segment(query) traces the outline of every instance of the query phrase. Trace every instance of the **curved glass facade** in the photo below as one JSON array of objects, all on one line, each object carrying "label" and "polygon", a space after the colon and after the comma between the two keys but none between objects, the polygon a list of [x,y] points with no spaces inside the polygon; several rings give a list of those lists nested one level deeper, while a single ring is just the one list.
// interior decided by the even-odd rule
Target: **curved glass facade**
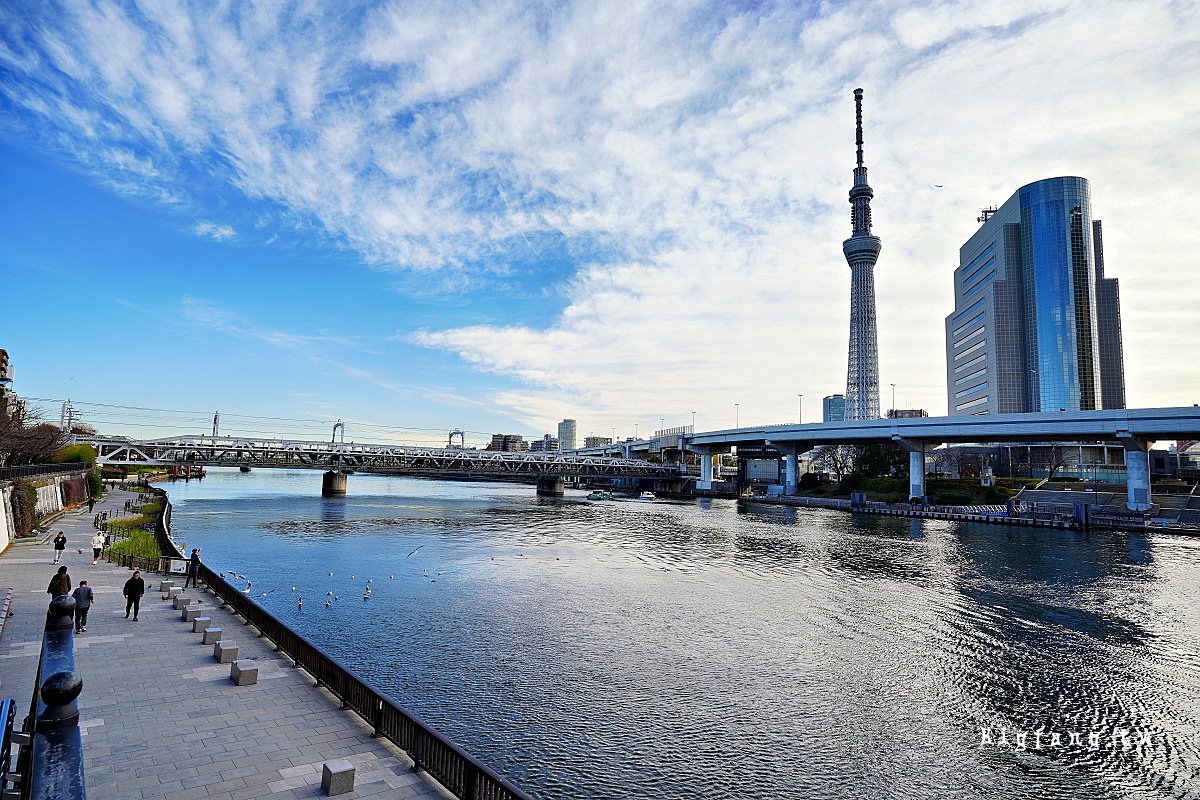
[{"label": "curved glass facade", "polygon": [[1090,189],[1087,179],[1076,177],[1059,177],[1033,183],[1019,189],[1021,223],[1027,357],[1029,395],[1040,411],[1087,410],[1100,408],[1099,349],[1096,333],[1096,290],[1093,258]]}]

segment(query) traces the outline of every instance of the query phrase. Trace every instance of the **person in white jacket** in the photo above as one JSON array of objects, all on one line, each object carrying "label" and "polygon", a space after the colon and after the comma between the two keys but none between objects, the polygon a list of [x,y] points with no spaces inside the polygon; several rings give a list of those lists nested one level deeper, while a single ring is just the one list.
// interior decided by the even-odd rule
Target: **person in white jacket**
[{"label": "person in white jacket", "polygon": [[97,563],[105,543],[106,537],[102,532],[98,532],[92,539],[91,544],[93,551],[93,566]]}]

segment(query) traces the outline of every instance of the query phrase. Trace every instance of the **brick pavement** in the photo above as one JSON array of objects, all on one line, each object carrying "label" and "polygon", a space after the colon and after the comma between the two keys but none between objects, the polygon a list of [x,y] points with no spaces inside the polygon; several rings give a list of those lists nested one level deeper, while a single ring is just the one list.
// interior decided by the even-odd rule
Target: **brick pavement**
[{"label": "brick pavement", "polygon": [[[369,727],[279,654],[205,592],[189,591],[202,602],[203,614],[241,647],[241,658],[257,659],[260,682],[252,686],[236,687],[229,678],[230,665],[214,662],[211,647],[200,644],[201,637],[157,591],[161,576],[148,575],[139,622],[125,619],[121,589],[131,571],[103,562],[91,565],[92,515],[85,510],[68,513],[51,527],[68,535],[65,563],[74,585],[86,578],[97,596],[84,633],[76,636],[76,660],[85,685],[79,700],[88,796],[116,800],[216,798],[220,800],[305,798],[320,797],[321,764],[342,757],[356,764],[355,790],[342,797],[406,800],[452,797],[423,773],[413,773],[410,760],[387,740],[371,738]],[[0,694],[18,699],[18,708],[26,708],[32,693],[49,595],[44,590],[56,569],[50,544],[14,545],[0,557],[0,593],[13,586],[12,614],[0,639]],[[131,493],[112,490],[95,510],[121,508]]]}]

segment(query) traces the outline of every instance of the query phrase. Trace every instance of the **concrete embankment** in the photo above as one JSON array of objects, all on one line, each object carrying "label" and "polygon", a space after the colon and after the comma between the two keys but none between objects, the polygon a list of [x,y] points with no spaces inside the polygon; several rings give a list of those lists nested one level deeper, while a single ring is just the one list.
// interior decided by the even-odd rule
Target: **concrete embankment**
[{"label": "concrete embankment", "polygon": [[[68,465],[66,471],[49,474],[37,474],[0,480],[0,552],[20,536],[25,535],[33,518],[38,518],[45,524],[51,523],[66,509],[86,502],[88,497],[86,465]],[[25,491],[26,486],[33,490],[33,508],[26,508],[26,499],[17,495]]]}]

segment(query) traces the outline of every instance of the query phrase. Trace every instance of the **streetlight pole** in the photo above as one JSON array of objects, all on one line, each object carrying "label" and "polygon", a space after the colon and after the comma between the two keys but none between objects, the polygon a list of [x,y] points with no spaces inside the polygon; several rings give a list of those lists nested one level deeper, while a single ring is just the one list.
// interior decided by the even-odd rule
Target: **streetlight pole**
[{"label": "streetlight pole", "polygon": [[735,428],[740,427],[740,403],[735,403]]},{"label": "streetlight pole", "polygon": [[635,440],[639,438],[638,435],[638,423],[635,423]]},{"label": "streetlight pole", "polygon": [[802,425],[802,405],[803,393],[798,394],[799,401],[798,418],[798,422]]},{"label": "streetlight pole", "polygon": [[691,412],[692,418],[692,432],[695,433],[695,425],[696,413],[697,412],[693,411]]},{"label": "streetlight pole", "polygon": [[895,415],[895,392],[896,384],[891,382],[892,396],[892,400],[891,404],[892,414],[893,418]]}]

